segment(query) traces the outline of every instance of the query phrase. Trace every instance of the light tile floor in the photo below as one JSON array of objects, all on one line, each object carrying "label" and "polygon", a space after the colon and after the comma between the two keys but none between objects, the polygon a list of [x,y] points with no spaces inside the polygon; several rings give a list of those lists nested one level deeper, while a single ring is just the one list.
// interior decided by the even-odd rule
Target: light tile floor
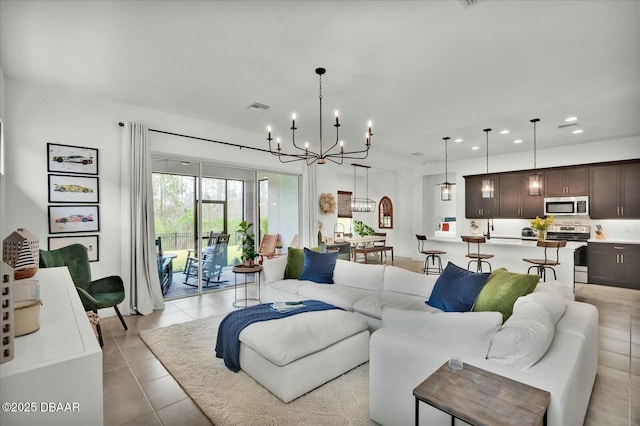
[{"label": "light tile floor", "polygon": [[[231,311],[235,290],[229,289],[198,296],[167,301],[164,309],[145,316],[125,316],[129,331],[124,331],[116,317],[105,318],[101,321],[104,339],[103,357],[104,399],[104,422],[106,426],[127,425],[211,425],[209,421],[157,359],[138,336],[138,331],[156,328]],[[585,284],[576,284],[576,299],[595,305],[599,309],[600,329],[600,348],[598,372],[589,407],[585,425],[623,426],[640,425],[640,291]],[[396,257],[394,265],[418,272],[422,269],[422,262]]]}]

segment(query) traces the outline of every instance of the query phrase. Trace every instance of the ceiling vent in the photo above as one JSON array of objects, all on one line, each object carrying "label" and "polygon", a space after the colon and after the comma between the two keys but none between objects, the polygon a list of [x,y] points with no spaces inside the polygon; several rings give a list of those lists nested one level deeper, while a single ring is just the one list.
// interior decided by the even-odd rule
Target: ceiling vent
[{"label": "ceiling vent", "polygon": [[558,128],[561,129],[570,127],[574,127],[578,125],[578,123],[576,122],[573,122],[569,123],[565,123],[558,125]]},{"label": "ceiling vent", "polygon": [[469,7],[476,4],[480,0],[459,0],[460,3],[465,7]]},{"label": "ceiling vent", "polygon": [[261,103],[255,102],[247,107],[248,109],[256,111],[263,112],[269,109],[271,107],[267,105]]}]

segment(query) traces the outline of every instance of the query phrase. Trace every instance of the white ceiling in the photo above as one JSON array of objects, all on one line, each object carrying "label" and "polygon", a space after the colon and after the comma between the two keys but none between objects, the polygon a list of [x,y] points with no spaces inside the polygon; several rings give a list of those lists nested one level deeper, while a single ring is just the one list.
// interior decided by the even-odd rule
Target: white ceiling
[{"label": "white ceiling", "polygon": [[[405,1],[15,1],[0,0],[0,58],[5,76],[57,87],[219,123],[265,134],[267,123],[289,144],[290,113],[297,112],[297,140],[318,143],[318,81],[314,69],[320,66],[328,68],[323,80],[324,144],[333,138],[333,109],[341,111],[341,137],[349,148],[363,144],[368,119],[374,122],[371,163],[391,170],[444,159],[443,136],[465,139],[462,143],[449,143],[449,160],[485,157],[485,127],[491,127],[490,154],[533,151],[533,129],[529,119],[539,117],[537,145],[542,148],[640,135],[640,1],[481,1],[469,7],[463,0]],[[558,127],[570,114],[579,117],[580,136]],[[246,108],[255,101],[272,106],[267,112],[255,112]],[[261,138],[244,144],[265,147],[266,141]],[[501,129],[510,129],[510,135],[499,135]]]}]

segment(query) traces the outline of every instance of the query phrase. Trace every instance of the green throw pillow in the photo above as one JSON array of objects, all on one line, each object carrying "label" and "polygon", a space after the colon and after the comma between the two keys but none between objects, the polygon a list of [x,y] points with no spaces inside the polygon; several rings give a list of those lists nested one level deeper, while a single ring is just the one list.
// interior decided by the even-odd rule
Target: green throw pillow
[{"label": "green throw pillow", "polygon": [[[284,279],[298,279],[301,275],[303,271],[304,267],[304,250],[299,248],[295,248],[289,247],[287,255],[287,262],[285,270]],[[317,252],[321,252],[321,247],[314,247],[309,250]]]},{"label": "green throw pillow", "polygon": [[475,302],[473,309],[474,312],[487,311],[496,311],[502,313],[504,323],[512,314],[514,304],[518,297],[527,295],[534,290],[539,281],[538,275],[512,273],[501,267],[500,269],[493,271],[485,285],[480,292]]}]

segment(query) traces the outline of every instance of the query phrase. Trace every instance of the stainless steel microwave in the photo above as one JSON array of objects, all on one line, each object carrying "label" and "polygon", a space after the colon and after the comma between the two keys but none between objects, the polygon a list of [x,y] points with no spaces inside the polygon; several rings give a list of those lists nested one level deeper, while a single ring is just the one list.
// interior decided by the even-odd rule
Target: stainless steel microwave
[{"label": "stainless steel microwave", "polygon": [[557,215],[576,215],[589,216],[589,196],[580,196],[578,197],[566,197],[544,198],[544,214],[548,216],[552,214]]}]

